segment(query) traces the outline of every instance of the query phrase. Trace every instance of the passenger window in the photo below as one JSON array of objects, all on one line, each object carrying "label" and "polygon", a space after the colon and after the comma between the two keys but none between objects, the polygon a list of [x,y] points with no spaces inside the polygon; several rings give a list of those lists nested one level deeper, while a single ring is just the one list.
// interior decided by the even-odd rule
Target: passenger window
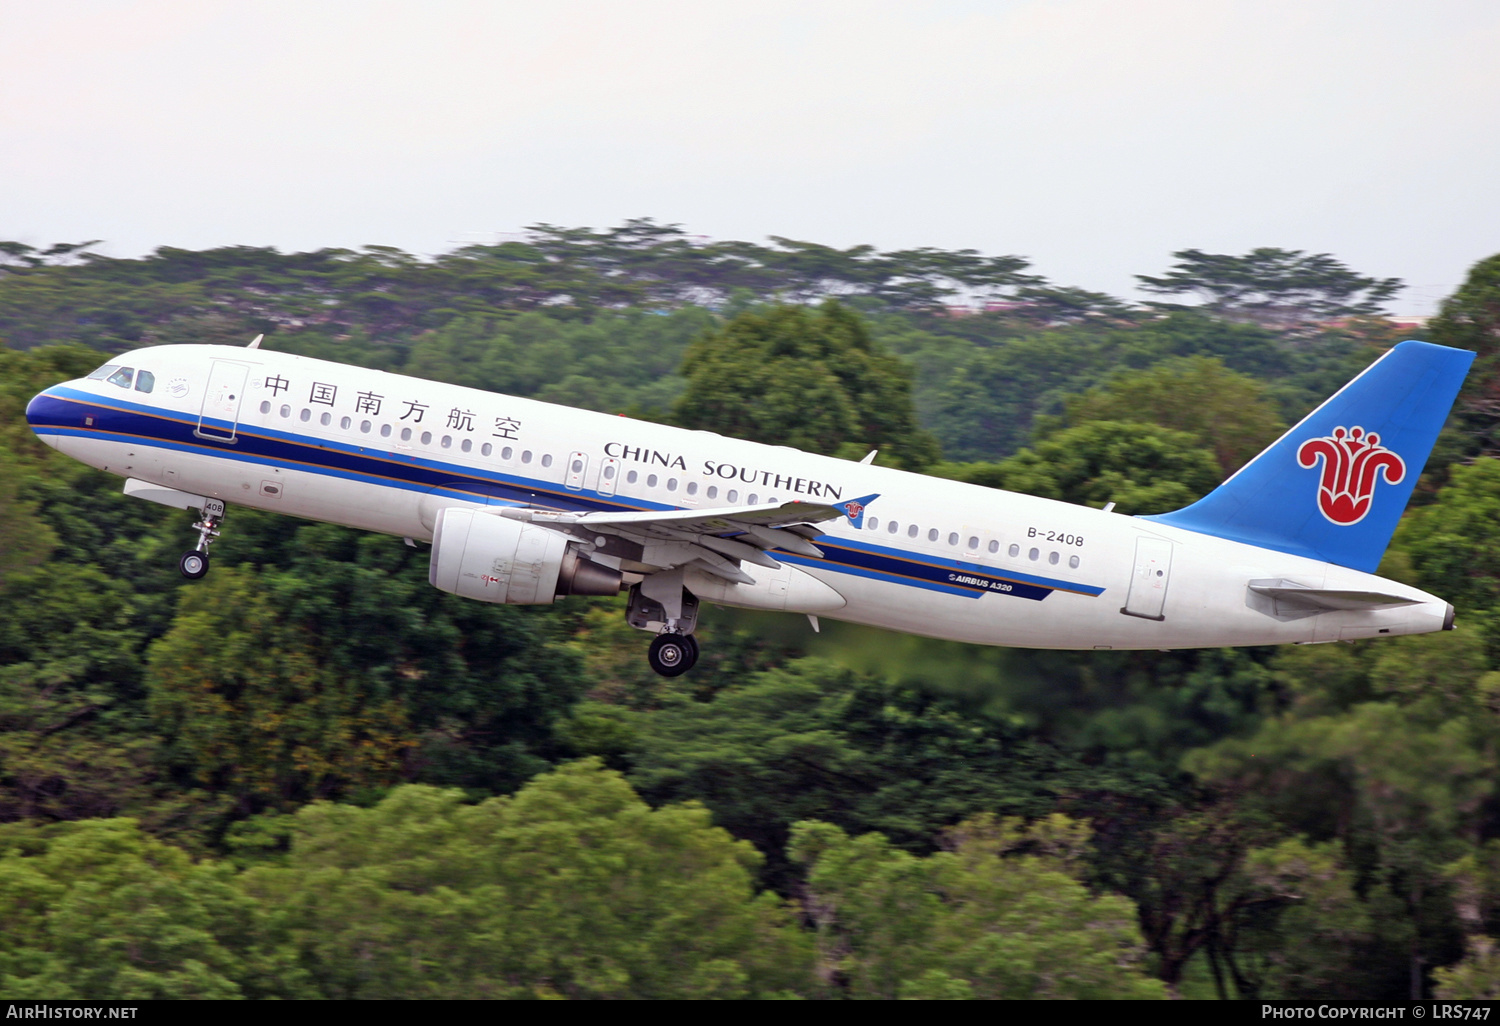
[{"label": "passenger window", "polygon": [[408,427],[402,429],[400,436],[400,441],[410,441],[412,434],[412,429]]},{"label": "passenger window", "polygon": [[529,450],[524,450],[521,455],[521,460],[522,464],[529,464],[532,459],[532,452]]},{"label": "passenger window", "polygon": [[1049,555],[1048,562],[1052,565],[1058,564],[1061,555],[1056,551],[1052,551]]},{"label": "passenger window", "polygon": [[656,487],[658,483],[658,476],[654,474],[650,474],[647,478],[646,483],[648,487]]},{"label": "passenger window", "polygon": [[896,534],[899,529],[899,523],[893,520],[888,522],[887,531],[891,534]]},{"label": "passenger window", "polygon": [[360,424],[360,429],[361,433],[369,433],[372,428],[372,423],[367,420],[363,420]]},{"label": "passenger window", "polygon": [[319,421],[320,425],[326,427],[330,425],[332,421],[331,413],[325,412],[321,414]]},{"label": "passenger window", "polygon": [[992,554],[998,553],[1000,546],[999,540],[991,540],[988,544],[988,551]]},{"label": "passenger window", "polygon": [[1020,548],[1018,544],[1011,544],[1008,549],[1008,555],[1013,558],[1019,557],[1020,552]]},{"label": "passenger window", "polygon": [[392,426],[389,424],[384,424],[381,426],[380,433],[381,437],[389,438],[392,433]]},{"label": "passenger window", "polygon": [[615,476],[616,470],[615,466],[611,464],[607,464],[603,469],[602,475],[605,481],[612,481]]},{"label": "passenger window", "polygon": [[919,535],[919,529],[917,525],[913,524],[908,527],[908,537],[915,538]]},{"label": "passenger window", "polygon": [[550,468],[553,463],[553,457],[549,454],[544,454],[541,459],[541,466],[544,468]]},{"label": "passenger window", "polygon": [[879,518],[871,517],[867,519],[867,529],[872,530],[876,530],[879,525]]},{"label": "passenger window", "polygon": [[472,440],[465,438],[461,444],[461,450],[466,453],[470,452],[472,449]]},{"label": "passenger window", "polygon": [[754,505],[758,504],[758,497],[755,493],[751,493],[748,497],[747,501],[749,505]]},{"label": "passenger window", "polygon": [[431,431],[424,431],[420,437],[421,444],[425,446],[430,445],[433,437]]},{"label": "passenger window", "polygon": [[512,460],[514,453],[513,448],[507,446],[502,449],[501,454],[501,458],[506,461]]},{"label": "passenger window", "polygon": [[135,387],[138,392],[151,393],[154,387],[154,373],[142,369],[137,375]]},{"label": "passenger window", "polygon": [[727,492],[726,501],[732,504],[737,503],[739,499],[739,495],[736,489],[732,489]]},{"label": "passenger window", "polygon": [[634,470],[628,471],[626,480],[628,484],[635,484],[639,478],[638,472]]},{"label": "passenger window", "polygon": [[311,417],[311,410],[304,408],[299,415],[300,420],[305,423],[310,421]]},{"label": "passenger window", "polygon": [[340,419],[340,428],[343,430],[348,430],[351,426],[353,420],[349,417],[346,416]]},{"label": "passenger window", "polygon": [[448,435],[442,436],[440,444],[442,448],[447,449],[451,447],[452,443],[452,437]]},{"label": "passenger window", "polygon": [[668,479],[666,485],[667,490],[673,492],[677,491],[678,481],[675,477]]},{"label": "passenger window", "polygon": [[291,406],[283,404],[279,411],[280,416],[285,419],[290,417]]},{"label": "passenger window", "polygon": [[711,500],[712,500],[717,498],[718,490],[716,486],[710,485],[706,491],[706,497]]},{"label": "passenger window", "polygon": [[574,459],[571,464],[570,472],[574,474],[582,473],[583,469],[583,462],[580,460]]},{"label": "passenger window", "polygon": [[979,540],[977,536],[969,536],[967,548],[971,550],[977,550],[979,546]]},{"label": "passenger window", "polygon": [[1080,558],[1076,555],[1070,556],[1068,565],[1072,569],[1077,569],[1080,564]]},{"label": "passenger window", "polygon": [[692,496],[697,494],[698,488],[697,482],[689,482],[686,487],[686,491],[688,495]]},{"label": "passenger window", "polygon": [[1028,558],[1032,561],[1037,561],[1039,558],[1039,549],[1035,548],[1031,548],[1028,554]]},{"label": "passenger window", "polygon": [[271,407],[271,403],[268,401],[262,401],[260,405],[260,413],[265,414],[269,414]]},{"label": "passenger window", "polygon": [[493,444],[485,442],[481,447],[481,456],[488,457],[493,453]]},{"label": "passenger window", "polygon": [[120,367],[115,373],[108,377],[107,382],[128,390],[131,386],[134,373],[133,368],[124,367]]},{"label": "passenger window", "polygon": [[951,546],[957,546],[960,538],[956,532],[948,535],[947,543]]},{"label": "passenger window", "polygon": [[939,533],[937,529],[929,529],[927,536],[927,540],[930,542],[937,542],[939,537]]}]

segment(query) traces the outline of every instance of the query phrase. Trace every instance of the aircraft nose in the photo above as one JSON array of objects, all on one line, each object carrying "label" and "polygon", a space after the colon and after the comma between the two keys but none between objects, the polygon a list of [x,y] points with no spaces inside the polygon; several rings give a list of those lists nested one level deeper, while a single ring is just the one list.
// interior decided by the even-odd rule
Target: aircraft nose
[{"label": "aircraft nose", "polygon": [[57,436],[54,432],[46,430],[47,426],[56,424],[59,401],[54,392],[55,386],[39,393],[31,399],[26,408],[26,419],[28,424],[42,441],[53,448],[57,448]]}]

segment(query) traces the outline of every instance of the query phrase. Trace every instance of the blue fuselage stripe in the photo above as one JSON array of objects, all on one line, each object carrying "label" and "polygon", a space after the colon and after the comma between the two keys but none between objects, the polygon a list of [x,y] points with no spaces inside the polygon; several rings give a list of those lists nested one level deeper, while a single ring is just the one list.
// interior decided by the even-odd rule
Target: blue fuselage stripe
[{"label": "blue fuselage stripe", "polygon": [[[588,490],[574,490],[520,475],[451,464],[385,448],[361,446],[268,428],[238,426],[233,443],[208,440],[194,433],[199,423],[133,402],[110,403],[91,393],[55,388],[31,401],[26,417],[37,433],[90,438],[106,435],[169,451],[209,454],[217,458],[273,466],[422,493],[435,492],[502,505],[521,504],[576,512],[674,510],[682,508],[632,497],[629,501]],[[1040,601],[1057,589],[1091,597],[1103,593],[1103,588],[1008,571],[829,536],[818,539],[823,560],[775,553],[782,561],[976,599],[989,592]],[[206,421],[227,435],[234,429],[228,423]]]}]

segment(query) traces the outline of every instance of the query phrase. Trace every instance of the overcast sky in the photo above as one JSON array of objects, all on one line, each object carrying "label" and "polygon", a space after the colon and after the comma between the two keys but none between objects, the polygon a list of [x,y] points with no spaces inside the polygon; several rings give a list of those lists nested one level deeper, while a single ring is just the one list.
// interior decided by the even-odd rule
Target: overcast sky
[{"label": "overcast sky", "polygon": [[0,237],[39,245],[101,237],[110,255],[135,256],[157,248],[257,244],[292,250],[384,243],[427,255],[536,222],[602,227],[645,215],[715,238],[761,240],[774,233],[833,245],[932,246],[1020,254],[1055,282],[1131,296],[1132,274],[1163,272],[1178,248],[1237,253],[1262,245],[1331,253],[1363,273],[1406,279],[1396,312],[1428,313],[1477,260],[1500,251],[1500,1],[1486,0],[1027,0],[888,2],[630,2],[134,0],[0,0]]}]

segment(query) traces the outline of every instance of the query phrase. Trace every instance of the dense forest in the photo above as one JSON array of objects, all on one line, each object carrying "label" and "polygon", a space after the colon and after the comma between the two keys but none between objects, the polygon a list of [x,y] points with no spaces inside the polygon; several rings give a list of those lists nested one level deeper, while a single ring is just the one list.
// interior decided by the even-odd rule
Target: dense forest
[{"label": "dense forest", "polygon": [[1182,997],[1383,999],[1500,996],[1500,255],[1481,262],[1420,336],[1480,355],[1380,571],[1453,601],[1460,628],[1442,635],[1280,649],[1066,653],[974,648],[795,618],[706,611],[704,658],[686,677],[655,677],[616,599],[519,608],[466,602],[428,587],[427,550],[341,528],[233,508],[208,578],[184,583],[175,566],[193,516],[123,497],[120,482],[42,447],[23,419],[29,396],[136,346],[265,338],[264,346],[857,458],[974,482],[1140,514],[1174,508],[1203,494],[1402,336],[1381,312],[1401,282],[1360,275],[1329,255],[1265,248],[1237,256],[1183,250],[1141,281],[1144,305],[1045,281],[1014,255],[708,241],[641,219],[607,231],[538,225],[517,240],[423,259],[385,246],[294,254],[244,247],[111,260],[81,244],[0,246],[0,995],[9,998],[308,997]]}]

